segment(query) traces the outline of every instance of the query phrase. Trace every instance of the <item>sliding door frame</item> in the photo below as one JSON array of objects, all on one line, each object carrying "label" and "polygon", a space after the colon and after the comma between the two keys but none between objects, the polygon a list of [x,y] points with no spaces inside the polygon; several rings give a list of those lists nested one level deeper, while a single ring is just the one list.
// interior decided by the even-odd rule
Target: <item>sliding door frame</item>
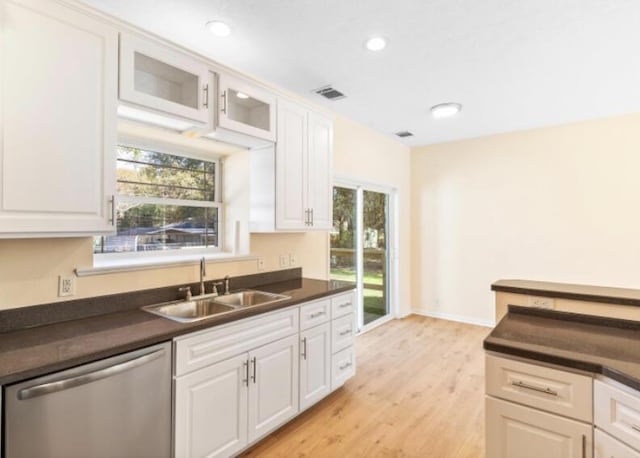
[{"label": "sliding door frame", "polygon": [[[357,300],[357,325],[359,334],[365,332],[398,317],[398,290],[397,286],[398,260],[397,252],[398,248],[397,227],[398,221],[397,206],[397,188],[381,184],[368,182],[354,178],[343,176],[334,176],[332,185],[356,191],[356,217],[357,221],[356,242],[356,262]],[[364,326],[363,289],[364,261],[363,251],[364,240],[362,223],[363,223],[363,191],[369,191],[381,193],[388,195],[387,210],[387,236],[386,247],[388,267],[387,271],[388,305],[388,314]],[[327,240],[329,257],[331,252],[331,241],[329,236]],[[331,261],[327,265],[327,278],[330,278]]]}]

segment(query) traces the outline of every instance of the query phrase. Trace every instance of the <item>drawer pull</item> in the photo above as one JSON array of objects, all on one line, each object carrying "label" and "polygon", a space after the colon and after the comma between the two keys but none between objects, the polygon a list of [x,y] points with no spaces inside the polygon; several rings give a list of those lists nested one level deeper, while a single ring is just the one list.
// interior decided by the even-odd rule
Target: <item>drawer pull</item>
[{"label": "drawer pull", "polygon": [[632,423],[631,428],[638,432],[640,432],[640,426],[633,424]]},{"label": "drawer pull", "polygon": [[309,317],[311,319],[313,319],[319,317],[326,314],[325,313],[324,311],[318,311],[320,312],[310,314]]},{"label": "drawer pull", "polygon": [[554,396],[558,396],[558,392],[551,389],[547,387],[543,388],[531,385],[521,381],[512,381],[511,384],[518,387],[523,388],[542,393],[547,394]]},{"label": "drawer pull", "polygon": [[352,330],[350,329],[343,331],[338,334],[341,336],[345,336],[352,333]]},{"label": "drawer pull", "polygon": [[587,453],[587,449],[586,445],[587,439],[586,435],[583,434],[582,437],[582,458],[586,458]]},{"label": "drawer pull", "polygon": [[348,362],[344,364],[340,366],[339,365],[339,370],[341,370],[341,371],[346,369],[351,366],[352,366],[352,363],[350,362]]},{"label": "drawer pull", "polygon": [[339,308],[343,308],[351,306],[351,302],[346,302],[341,304],[340,303]]}]

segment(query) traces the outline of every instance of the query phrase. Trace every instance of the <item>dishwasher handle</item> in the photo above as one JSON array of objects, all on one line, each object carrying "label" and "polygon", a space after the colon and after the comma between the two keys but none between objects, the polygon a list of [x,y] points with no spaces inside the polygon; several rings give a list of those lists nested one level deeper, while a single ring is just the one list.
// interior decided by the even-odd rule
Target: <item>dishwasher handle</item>
[{"label": "dishwasher handle", "polygon": [[128,370],[144,365],[165,355],[165,350],[161,349],[150,353],[146,354],[112,366],[56,381],[49,382],[26,388],[20,390],[17,394],[18,400],[25,400],[79,386],[90,383],[119,374]]}]

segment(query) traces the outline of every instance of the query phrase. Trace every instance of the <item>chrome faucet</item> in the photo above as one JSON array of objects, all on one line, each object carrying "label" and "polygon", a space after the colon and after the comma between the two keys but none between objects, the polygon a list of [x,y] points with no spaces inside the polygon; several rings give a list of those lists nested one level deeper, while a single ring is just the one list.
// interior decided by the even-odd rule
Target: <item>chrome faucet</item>
[{"label": "chrome faucet", "polygon": [[205,259],[203,256],[200,261],[200,295],[205,295],[205,291],[204,278],[206,275]]},{"label": "chrome faucet", "polygon": [[227,274],[224,278],[224,293],[225,295],[229,294],[230,290],[230,279],[228,275]]}]

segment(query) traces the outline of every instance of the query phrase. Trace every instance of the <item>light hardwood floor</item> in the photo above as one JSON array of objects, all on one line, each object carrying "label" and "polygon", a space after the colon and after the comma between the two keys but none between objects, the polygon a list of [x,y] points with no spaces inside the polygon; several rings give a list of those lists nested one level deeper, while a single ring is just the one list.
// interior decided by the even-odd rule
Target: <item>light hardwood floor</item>
[{"label": "light hardwood floor", "polygon": [[414,315],[404,319],[391,321],[357,338],[357,375],[334,393],[265,439],[242,456],[247,457],[378,457],[478,458],[484,456],[484,364],[482,341],[489,332],[488,328],[429,318]]}]

